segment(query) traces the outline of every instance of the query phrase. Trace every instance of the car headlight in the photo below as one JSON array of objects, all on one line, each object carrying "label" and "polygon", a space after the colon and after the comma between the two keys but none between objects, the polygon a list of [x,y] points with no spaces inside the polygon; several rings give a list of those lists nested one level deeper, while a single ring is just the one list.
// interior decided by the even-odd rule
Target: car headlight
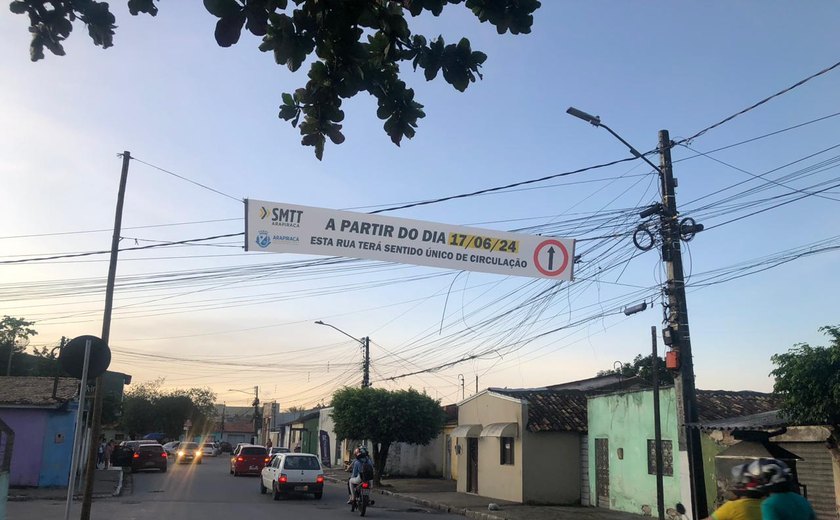
[{"label": "car headlight", "polygon": [[182,456],[186,453],[182,450],[180,451],[178,451],[178,456]]}]

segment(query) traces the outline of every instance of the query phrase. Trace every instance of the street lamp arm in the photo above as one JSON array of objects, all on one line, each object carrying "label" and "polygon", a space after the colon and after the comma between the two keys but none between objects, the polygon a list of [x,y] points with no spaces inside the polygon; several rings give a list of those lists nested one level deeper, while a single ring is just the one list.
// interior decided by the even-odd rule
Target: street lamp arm
[{"label": "street lamp arm", "polygon": [[609,127],[602,123],[599,116],[594,116],[570,106],[566,112],[571,115],[584,121],[588,122],[594,126],[604,128],[627,147],[634,156],[643,160],[659,173],[662,174],[660,168],[652,162],[643,154],[637,150],[628,142]]},{"label": "street lamp arm", "polygon": [[363,345],[364,341],[353,336],[349,334],[335,326],[328,323],[326,323],[320,320],[316,321],[315,320],[315,324],[322,325],[330,327],[339,332]]}]

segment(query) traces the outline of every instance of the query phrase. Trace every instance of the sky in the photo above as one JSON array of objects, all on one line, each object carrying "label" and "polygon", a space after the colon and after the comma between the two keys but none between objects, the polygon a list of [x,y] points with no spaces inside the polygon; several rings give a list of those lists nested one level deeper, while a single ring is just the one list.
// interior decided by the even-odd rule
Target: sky
[{"label": "sky", "polygon": [[[337,388],[361,384],[361,344],[336,330],[313,323],[321,319],[356,339],[370,337],[371,381],[377,388],[417,388],[446,404],[488,387],[532,388],[585,378],[650,351],[650,326],[661,326],[663,270],[657,248],[641,252],[631,240],[641,210],[659,199],[656,172],[640,159],[564,176],[557,175],[631,156],[611,134],[564,113],[570,105],[595,115],[640,151],[655,150],[660,129],[679,142],[839,62],[840,44],[836,32],[840,3],[738,2],[542,2],[530,35],[499,35],[460,5],[448,6],[440,17],[409,19],[413,32],[453,42],[464,36],[488,56],[482,79],[461,94],[441,80],[430,82],[404,65],[403,77],[427,112],[414,137],[396,148],[382,130],[374,101],[364,93],[344,102],[346,143],[328,146],[320,162],[292,126],[276,117],[282,94],[305,84],[305,68],[294,74],[257,49],[259,39],[246,34],[234,48],[220,49],[213,40],[214,18],[197,2],[161,2],[158,17],[130,17],[124,2],[111,2],[119,25],[112,49],[96,48],[78,23],[65,46],[68,55],[29,62],[27,18],[2,11],[0,26],[0,313],[35,321],[34,347],[55,347],[62,338],[101,333],[108,254],[36,261],[32,259],[110,249],[122,151],[131,152],[110,341],[113,369],[133,375],[133,385],[162,378],[164,388],[210,387],[227,405],[250,405],[256,387],[261,400],[276,400],[282,408],[326,403]],[[814,78],[672,149],[680,213],[707,227],[683,247],[697,388],[771,391],[771,356],[802,342],[826,344],[818,327],[840,323],[833,297],[838,292],[840,101],[840,67]],[[358,260],[323,265],[313,256],[245,252],[241,235],[143,250],[124,249],[243,232],[244,197],[364,213],[548,177],[557,177],[497,192],[385,212],[394,217],[576,239],[579,258],[572,283]],[[621,310],[644,300],[649,310],[627,317]]]}]

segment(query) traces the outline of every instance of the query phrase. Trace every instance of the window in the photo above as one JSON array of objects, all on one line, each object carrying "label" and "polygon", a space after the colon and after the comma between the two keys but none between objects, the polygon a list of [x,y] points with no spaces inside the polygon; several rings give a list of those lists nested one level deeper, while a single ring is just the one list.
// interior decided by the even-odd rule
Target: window
[{"label": "window", "polygon": [[[661,440],[663,467],[662,474],[665,476],[673,476],[673,461],[672,440]],[[656,457],[655,440],[649,438],[647,441],[648,465],[648,473],[652,475],[656,475]]]},{"label": "window", "polygon": [[500,465],[514,465],[514,437],[499,437],[500,445]]}]

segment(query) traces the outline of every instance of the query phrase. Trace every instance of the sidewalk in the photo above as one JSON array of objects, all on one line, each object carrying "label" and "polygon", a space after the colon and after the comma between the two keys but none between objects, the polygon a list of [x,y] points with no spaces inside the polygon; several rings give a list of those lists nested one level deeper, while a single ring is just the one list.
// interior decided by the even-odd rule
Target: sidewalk
[{"label": "sidewalk", "polygon": [[[398,497],[430,508],[461,515],[478,520],[639,520],[640,515],[598,508],[574,506],[531,506],[469,494],[456,492],[456,482],[432,478],[401,479],[383,479],[381,488],[374,488],[374,492]],[[350,475],[341,469],[325,469],[325,479],[339,483],[345,483]],[[491,511],[487,508],[490,503],[496,504],[501,508],[497,511]]]},{"label": "sidewalk", "polygon": [[[122,490],[122,486],[124,481],[122,468],[117,467],[108,470],[98,469],[94,472],[93,498],[105,498],[119,495]],[[67,488],[10,488],[8,492],[8,501],[45,500],[66,500],[67,496]],[[81,500],[82,496],[82,489],[77,487],[78,492],[74,496],[74,500]]]}]

